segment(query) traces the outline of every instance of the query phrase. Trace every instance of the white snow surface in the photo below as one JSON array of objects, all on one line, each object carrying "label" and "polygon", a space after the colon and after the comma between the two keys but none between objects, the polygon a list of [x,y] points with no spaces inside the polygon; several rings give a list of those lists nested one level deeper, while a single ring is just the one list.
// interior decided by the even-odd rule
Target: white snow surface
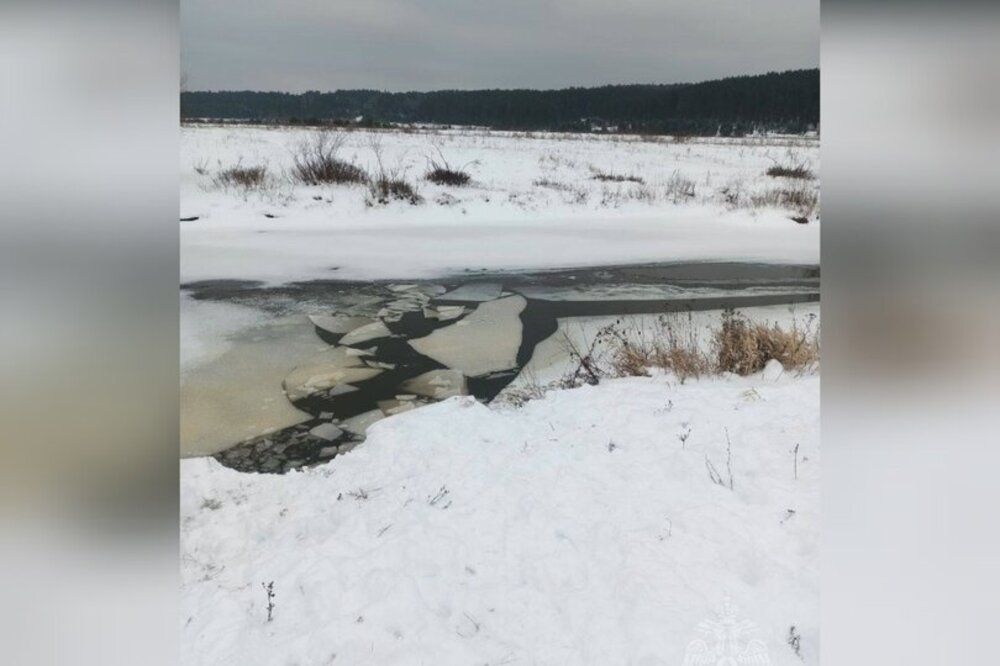
[{"label": "white snow surface", "polygon": [[[765,642],[771,664],[819,663],[819,376],[784,373],[775,379],[725,377],[679,383],[667,376],[618,379],[576,389],[555,391],[518,409],[486,407],[464,396],[378,421],[361,447],[322,466],[281,476],[240,474],[206,458],[181,461],[182,601],[182,662],[189,664],[435,664],[682,664],[688,644],[697,639],[713,641],[697,630],[729,598],[758,629],[751,636]],[[274,619],[268,623],[263,583],[274,581]],[[727,479],[731,468],[733,488],[710,481],[707,460]],[[792,625],[801,636],[801,661],[786,643]],[[727,465],[727,432],[733,457]]]},{"label": "white snow surface", "polygon": [[[181,129],[181,217],[198,216],[198,220],[180,224],[182,282],[210,279],[254,279],[272,283],[321,278],[361,279],[434,277],[469,269],[539,269],[629,263],[723,260],[813,264],[819,261],[820,220],[801,225],[791,221],[792,210],[746,205],[726,206],[724,192],[739,191],[743,200],[775,188],[818,187],[815,181],[803,183],[771,178],[763,174],[775,162],[805,163],[818,171],[818,141],[803,139],[708,139],[677,143],[633,137],[527,134],[467,130],[419,132],[345,132],[340,156],[368,169],[375,163],[372,136],[381,142],[384,163],[401,170],[425,200],[415,207],[403,202],[371,207],[365,204],[365,188],[358,185],[304,186],[289,178],[295,147],[318,130],[285,128],[189,126]],[[272,178],[263,192],[238,192],[214,187],[212,178],[219,170],[236,165],[266,165]],[[438,149],[455,167],[464,167],[474,179],[468,187],[437,186],[423,179],[428,157],[438,158]],[[694,182],[694,198],[669,194],[674,175]],[[606,182],[593,179],[596,172],[642,177],[644,182]]]}]

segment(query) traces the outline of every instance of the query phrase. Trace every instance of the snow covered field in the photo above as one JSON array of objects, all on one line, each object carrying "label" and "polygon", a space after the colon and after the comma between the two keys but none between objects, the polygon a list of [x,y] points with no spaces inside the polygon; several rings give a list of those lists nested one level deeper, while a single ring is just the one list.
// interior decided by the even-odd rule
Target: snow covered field
[{"label": "snow covered field", "polygon": [[[358,447],[322,465],[283,475],[238,473],[207,457],[181,460],[182,642],[184,664],[221,664],[716,664],[723,657],[757,654],[757,663],[797,664],[818,662],[819,376],[768,371],[752,377],[720,376],[678,383],[672,376],[613,379],[575,389],[551,390],[517,408],[512,392],[532,392],[562,377],[569,360],[562,339],[583,347],[612,317],[559,319],[557,334],[540,342],[509,391],[488,407],[465,395],[379,420]],[[785,189],[818,194],[818,182],[765,176],[774,163],[819,166],[818,142],[807,139],[686,140],[462,131],[345,133],[340,157],[371,170],[378,141],[384,162],[399,167],[424,200],[368,206],[363,185],[304,186],[291,180],[292,151],[315,129],[193,126],[182,128],[181,197],[181,221],[181,283],[220,279],[259,280],[272,285],[315,279],[416,279],[477,272],[657,262],[711,261],[818,264],[820,229],[818,207],[799,225],[797,206],[774,204],[768,193]],[[328,350],[307,315],[331,315],[329,306],[275,295],[273,303],[196,298],[181,296],[182,423],[208,438],[188,455],[218,451],[211,443],[306,419],[288,400],[281,381],[304,360]],[[215,174],[236,165],[268,167],[267,186],[247,192],[214,186]],[[468,187],[440,187],[423,179],[427,158],[441,155],[473,176]],[[750,320],[789,323],[819,316],[818,303],[747,308]],[[670,292],[655,284],[611,284],[608,297],[675,298],[703,296],[715,289]],[[574,298],[575,287],[522,286],[529,298]],[[690,320],[705,338],[719,311],[697,312]],[[519,330],[487,343],[482,335],[470,341],[492,351],[522,335]],[[694,194],[678,194],[678,182],[690,182]],[[632,178],[619,182],[594,178],[600,174]],[[266,583],[274,592],[270,621]],[[722,645],[738,652],[710,653]]]},{"label": "snow covered field", "polygon": [[[652,664],[717,663],[684,659],[715,647],[727,630],[741,652],[761,640],[770,660],[745,663],[818,663],[819,376],[724,378],[678,384],[665,377],[623,379],[550,394],[519,409],[492,409],[462,397],[386,419],[372,427],[365,445],[325,466],[281,476],[236,473],[207,458],[182,461],[182,639],[184,664]],[[750,620],[756,628],[724,623],[727,598],[738,609],[730,620]],[[270,623],[263,584],[272,582],[274,597]],[[801,660],[788,642],[798,635]],[[709,465],[720,474],[722,485],[710,479]]]},{"label": "snow covered field", "polygon": [[[289,178],[295,149],[318,130],[286,128],[187,126],[181,132],[181,218],[199,217],[181,224],[181,282],[229,277],[277,282],[319,278],[363,279],[428,277],[469,269],[528,269],[667,261],[732,260],[810,264],[819,263],[818,207],[805,225],[788,219],[801,213],[796,206],[766,204],[768,193],[800,190],[815,198],[819,182],[769,177],[764,172],[774,164],[805,164],[816,173],[819,167],[819,143],[812,139],[692,139],[685,142],[596,135],[533,135],[464,130],[424,132],[344,132],[340,157],[367,169],[374,168],[373,138],[381,147],[384,164],[402,171],[425,201],[416,207],[402,201],[368,208],[363,185],[303,186]],[[267,167],[271,183],[262,191],[243,192],[219,189],[211,182],[219,170],[238,165]],[[442,156],[471,175],[473,183],[464,187],[437,186],[423,179],[428,159]],[[596,180],[601,174],[639,178],[642,182]],[[679,192],[689,180],[693,197]]]}]

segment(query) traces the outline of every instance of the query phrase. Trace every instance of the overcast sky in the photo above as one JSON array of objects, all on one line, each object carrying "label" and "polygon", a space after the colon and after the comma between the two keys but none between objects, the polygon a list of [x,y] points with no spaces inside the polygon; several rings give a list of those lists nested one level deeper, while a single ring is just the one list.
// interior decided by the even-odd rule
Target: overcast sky
[{"label": "overcast sky", "polygon": [[620,83],[665,83],[697,81],[732,75],[815,67],[819,64],[819,0],[326,0],[181,0],[182,71],[186,73],[188,90],[263,90],[290,91],[372,88],[392,91],[491,88],[555,88]]}]

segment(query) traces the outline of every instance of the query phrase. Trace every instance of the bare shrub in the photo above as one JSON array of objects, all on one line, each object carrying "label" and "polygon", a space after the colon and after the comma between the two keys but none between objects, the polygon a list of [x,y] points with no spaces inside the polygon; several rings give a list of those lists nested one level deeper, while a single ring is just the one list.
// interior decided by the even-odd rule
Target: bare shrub
[{"label": "bare shrub", "polygon": [[343,136],[321,131],[310,141],[301,142],[293,156],[293,175],[299,181],[308,185],[355,183],[364,183],[367,175],[360,167],[336,157],[343,143]]},{"label": "bare shrub", "polygon": [[787,165],[775,164],[767,169],[766,175],[773,177],[780,177],[796,179],[811,180],[815,178],[813,173],[804,163],[796,165]]},{"label": "bare shrub", "polygon": [[612,352],[610,362],[611,372],[617,376],[648,376],[650,367],[670,371],[683,383],[689,377],[699,377],[712,371],[712,361],[701,349],[694,329],[689,320],[686,326],[682,326],[666,317],[660,317],[658,329],[651,334],[636,327],[627,330],[619,325],[607,326],[602,332],[612,343]]},{"label": "bare shrub", "polygon": [[731,372],[741,375],[748,375],[761,371],[769,360],[778,360],[786,370],[804,370],[816,364],[819,358],[819,336],[808,328],[802,329],[795,323],[788,331],[775,324],[769,325],[752,322],[730,310],[723,312],[721,326],[714,335],[716,371]]},{"label": "bare shrub", "polygon": [[803,180],[813,180],[815,176],[809,167],[809,161],[798,157],[793,149],[790,146],[786,152],[785,160],[780,162],[774,158],[769,156],[769,158],[773,163],[771,167],[766,170],[766,175],[778,178],[785,178]]},{"label": "bare shrub", "polygon": [[269,180],[267,167],[263,165],[251,166],[245,166],[237,165],[223,169],[216,173],[212,180],[214,186],[224,189],[235,189],[245,191],[264,189]]},{"label": "bare shrub", "polygon": [[368,201],[369,205],[380,204],[384,205],[393,200],[405,201],[413,205],[421,203],[423,199],[412,185],[404,179],[396,176],[379,175],[370,179],[368,183],[369,196]]},{"label": "bare shrub", "polygon": [[759,193],[750,196],[750,205],[756,208],[767,207],[791,210],[804,217],[810,217],[815,211],[819,202],[818,191],[812,187],[800,187],[796,188],[775,188]]},{"label": "bare shrub", "polygon": [[381,144],[377,138],[372,137],[371,146],[376,158],[376,170],[367,176],[368,195],[365,202],[371,207],[377,204],[385,205],[394,200],[406,201],[412,205],[416,205],[422,202],[423,198],[412,184],[405,179],[405,170],[399,163],[394,167],[387,167],[383,159]]},{"label": "bare shrub", "polygon": [[667,182],[666,191],[667,196],[677,204],[681,201],[690,199],[695,197],[696,191],[696,186],[694,181],[684,176],[678,171],[674,171],[671,175]]},{"label": "bare shrub", "polygon": [[604,182],[618,182],[616,183],[630,182],[640,184],[645,184],[644,179],[639,176],[631,174],[618,174],[604,171],[592,168],[592,179]]},{"label": "bare shrub", "polygon": [[438,158],[428,158],[428,170],[424,177],[429,181],[439,185],[458,186],[462,186],[466,185],[470,182],[471,178],[470,174],[465,171],[466,165],[460,168],[452,167],[446,159],[438,147]]},{"label": "bare shrub", "polygon": [[460,170],[438,167],[434,167],[429,170],[426,175],[426,179],[436,184],[454,186],[463,186],[469,183],[471,178],[469,174]]}]

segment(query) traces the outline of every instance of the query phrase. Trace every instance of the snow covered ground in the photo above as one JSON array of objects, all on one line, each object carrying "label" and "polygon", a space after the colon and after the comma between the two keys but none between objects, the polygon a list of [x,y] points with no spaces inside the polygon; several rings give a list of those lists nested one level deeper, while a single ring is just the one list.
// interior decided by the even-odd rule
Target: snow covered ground
[{"label": "snow covered ground", "polygon": [[[819,376],[728,377],[677,384],[666,377],[620,379],[550,394],[521,408],[488,408],[464,396],[383,420],[371,428],[366,444],[324,466],[282,476],[236,473],[207,458],[182,461],[182,639],[184,664],[683,664],[686,657],[714,647],[727,630],[740,650],[764,647],[771,664],[818,663]],[[274,595],[271,622],[263,584],[272,582]],[[801,659],[788,641],[798,635]],[[721,476],[721,485],[710,478],[709,465]],[[754,628],[732,622],[749,619]]]},{"label": "snow covered ground", "polygon": [[[324,464],[284,475],[238,473],[207,457],[181,460],[182,660],[190,664],[711,664],[766,649],[767,664],[818,663],[819,377],[771,370],[754,377],[723,376],[679,383],[669,376],[615,379],[576,389],[552,390],[525,404],[501,398],[488,407],[463,396],[383,419],[369,429],[363,445]],[[363,186],[307,187],[290,182],[291,152],[313,129],[198,126],[182,128],[181,216],[199,219],[181,223],[181,283],[217,279],[259,280],[272,284],[315,279],[427,278],[479,269],[506,270],[710,260],[813,264],[819,261],[819,210],[803,225],[788,219],[801,211],[761,202],[777,187],[818,191],[818,181],[793,182],[764,175],[773,163],[803,163],[818,171],[818,143],[805,139],[640,140],[633,137],[553,136],[474,131],[346,133],[341,157],[371,169],[375,135],[387,163],[400,167],[423,195],[423,203],[367,206]],[[187,454],[209,453],[234,414],[245,435],[306,418],[286,400],[281,381],[293,367],[324,349],[306,315],[326,312],[309,302],[279,310],[181,295],[182,425],[209,435]],[[561,377],[569,360],[562,339],[583,346],[609,317],[560,319],[558,334],[542,342],[510,391],[535,389]],[[213,174],[233,165],[266,165],[272,178],[264,191],[240,192],[213,187]],[[470,187],[440,187],[423,180],[427,157],[440,155],[473,175]],[[819,314],[818,304],[748,308],[749,318],[787,323]],[[720,313],[702,311],[690,320],[705,335]],[[677,178],[694,183],[694,196],[676,196]],[[641,178],[642,182],[597,180],[597,172]],[[264,584],[274,583],[270,621]]]},{"label": "snow covered ground", "polygon": [[[319,278],[363,279],[428,277],[469,269],[530,269],[665,261],[728,260],[814,264],[820,259],[818,209],[808,225],[791,222],[797,207],[761,203],[768,192],[800,189],[815,196],[819,182],[767,177],[764,171],[775,164],[805,164],[815,172],[820,165],[816,139],[693,139],[679,144],[668,138],[644,140],[637,137],[525,134],[464,130],[421,132],[343,132],[341,157],[369,170],[374,167],[373,139],[380,144],[385,165],[400,169],[425,199],[419,206],[397,201],[386,206],[366,207],[363,185],[303,186],[289,178],[295,148],[318,132],[312,129],[188,126],[181,133],[181,217],[199,219],[181,223],[181,282],[230,277],[278,282]],[[272,179],[264,191],[247,193],[220,189],[211,184],[219,170],[237,165],[266,166]],[[423,179],[428,159],[441,156],[470,173],[473,182],[467,187],[437,186]],[[597,173],[640,178],[642,183],[595,180]],[[694,196],[677,194],[680,181],[690,181]]]}]

